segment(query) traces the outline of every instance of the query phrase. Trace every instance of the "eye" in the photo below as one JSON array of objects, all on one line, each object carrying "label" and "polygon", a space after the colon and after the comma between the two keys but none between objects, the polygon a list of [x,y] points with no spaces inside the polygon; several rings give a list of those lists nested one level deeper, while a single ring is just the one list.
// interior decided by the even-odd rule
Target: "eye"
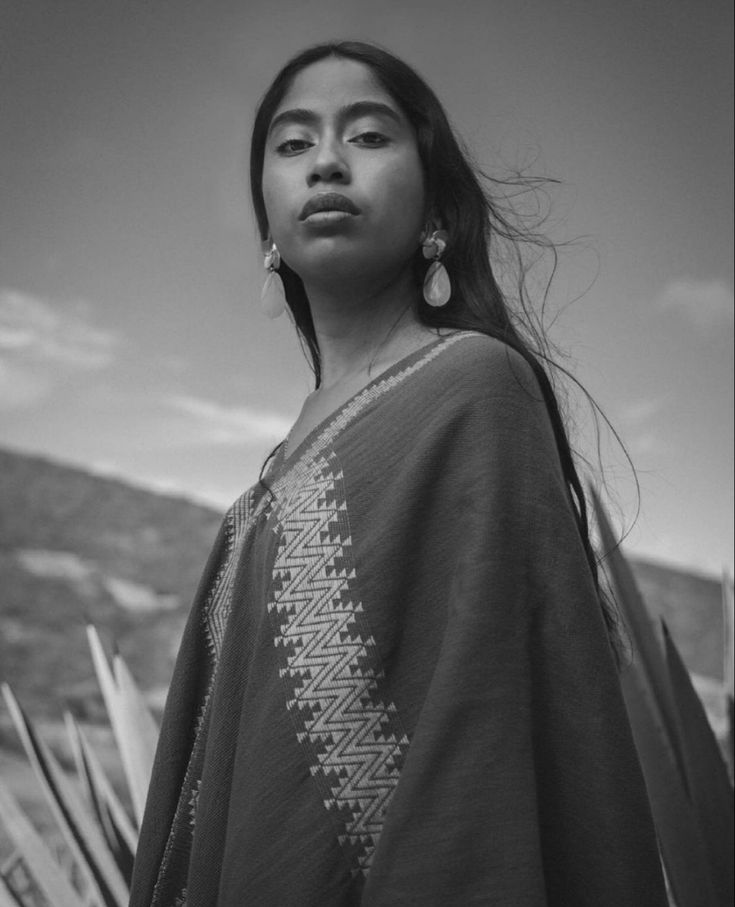
[{"label": "eye", "polygon": [[313,144],[304,139],[288,139],[276,146],[277,153],[284,156],[292,156],[301,153]]},{"label": "eye", "polygon": [[366,131],[350,139],[350,142],[373,147],[378,147],[386,144],[388,140],[386,136],[378,132],[372,131]]}]

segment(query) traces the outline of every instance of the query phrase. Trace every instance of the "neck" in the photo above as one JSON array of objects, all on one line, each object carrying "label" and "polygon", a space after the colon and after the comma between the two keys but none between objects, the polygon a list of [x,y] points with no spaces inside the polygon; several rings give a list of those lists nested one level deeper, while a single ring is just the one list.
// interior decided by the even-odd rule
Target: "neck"
[{"label": "neck", "polygon": [[416,312],[415,290],[408,272],[404,272],[398,279],[380,287],[360,285],[355,282],[337,287],[311,284],[305,284],[320,352],[321,364],[320,390],[326,390],[359,375],[368,375],[400,355],[402,350],[413,343],[430,330],[419,322]]}]

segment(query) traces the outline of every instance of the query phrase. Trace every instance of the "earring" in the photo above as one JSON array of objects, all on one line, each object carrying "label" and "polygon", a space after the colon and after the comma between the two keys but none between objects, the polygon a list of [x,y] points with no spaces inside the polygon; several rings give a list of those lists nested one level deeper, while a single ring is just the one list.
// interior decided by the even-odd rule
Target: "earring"
[{"label": "earring", "polygon": [[424,258],[433,260],[426,273],[423,285],[423,295],[427,304],[433,307],[441,307],[447,304],[451,295],[451,283],[446,269],[440,260],[446,248],[447,242],[447,233],[442,230],[435,230],[422,241],[422,253]]},{"label": "earring", "polygon": [[274,242],[273,243],[264,258],[264,267],[268,272],[261,294],[261,305],[264,313],[271,321],[277,318],[285,311],[287,304],[283,282],[278,270],[280,263],[280,254]]}]

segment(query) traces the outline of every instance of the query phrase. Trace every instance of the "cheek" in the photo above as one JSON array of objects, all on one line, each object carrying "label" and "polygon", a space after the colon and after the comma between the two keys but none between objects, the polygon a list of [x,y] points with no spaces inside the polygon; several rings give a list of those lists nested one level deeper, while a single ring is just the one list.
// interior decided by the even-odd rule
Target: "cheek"
[{"label": "cheek", "polygon": [[278,230],[283,220],[283,200],[289,196],[282,185],[282,180],[277,173],[266,165],[263,170],[262,187],[263,199],[269,226],[272,230]]},{"label": "cheek", "polygon": [[387,208],[395,224],[399,223],[411,234],[415,233],[417,241],[425,220],[425,194],[423,178],[412,169],[392,171],[391,178],[385,185]]},{"label": "cheek", "polygon": [[408,157],[395,161],[386,168],[380,179],[389,207],[395,210],[403,221],[410,220],[415,220],[423,224],[425,212],[425,201],[426,197],[423,172],[419,158]]}]

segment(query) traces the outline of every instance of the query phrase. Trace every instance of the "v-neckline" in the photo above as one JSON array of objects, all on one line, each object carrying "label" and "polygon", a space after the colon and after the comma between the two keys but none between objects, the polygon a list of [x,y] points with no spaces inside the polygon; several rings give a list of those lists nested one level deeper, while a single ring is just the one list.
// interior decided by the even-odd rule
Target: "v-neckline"
[{"label": "v-neckline", "polygon": [[272,471],[277,472],[283,469],[289,469],[302,458],[320,436],[349,409],[353,408],[361,396],[367,394],[375,387],[411,365],[414,360],[419,361],[435,348],[443,345],[452,339],[471,332],[458,330],[443,335],[409,353],[380,372],[321,420],[310,430],[292,451],[287,450],[291,432],[278,447],[272,461]]}]

